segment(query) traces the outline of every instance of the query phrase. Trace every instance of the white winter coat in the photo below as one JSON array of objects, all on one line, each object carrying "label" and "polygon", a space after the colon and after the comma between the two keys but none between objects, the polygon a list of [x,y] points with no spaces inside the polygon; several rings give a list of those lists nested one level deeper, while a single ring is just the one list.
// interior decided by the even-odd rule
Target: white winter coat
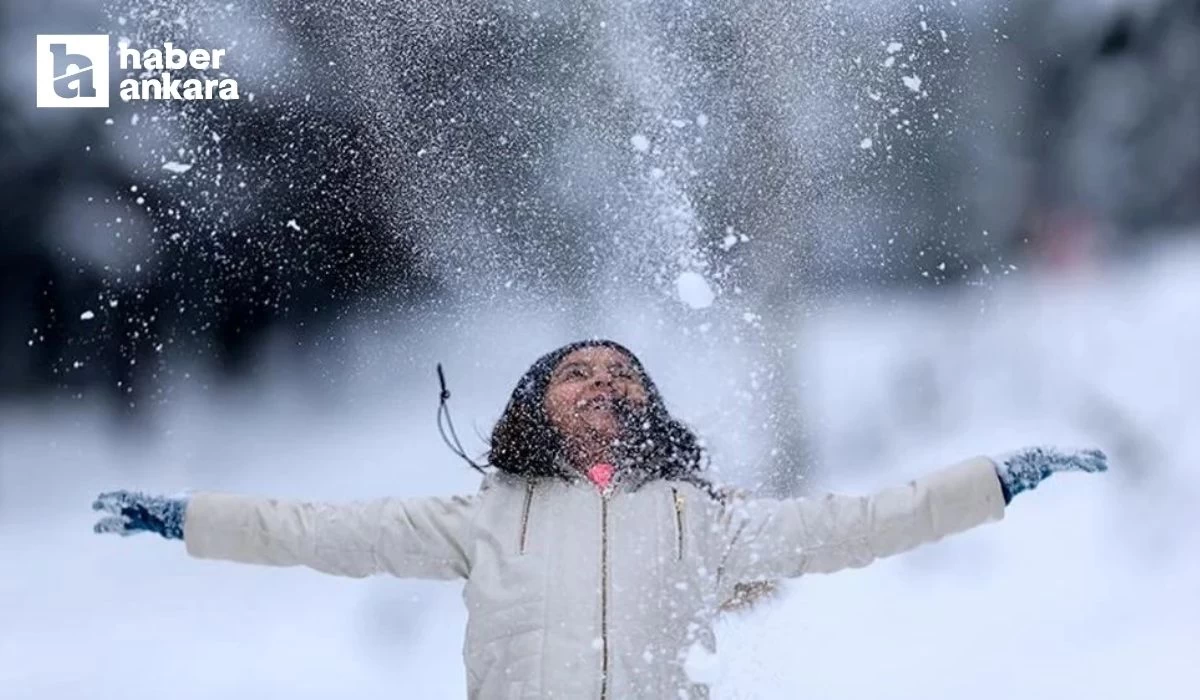
[{"label": "white winter coat", "polygon": [[722,505],[691,484],[658,480],[631,491],[618,480],[607,497],[586,479],[529,481],[502,474],[488,476],[479,494],[444,498],[386,499],[339,505],[203,493],[191,497],[185,519],[185,545],[192,556],[280,566],[304,565],[331,574],[361,577],[383,572],[404,578],[465,579],[464,599],[469,612],[464,652],[469,697],[478,700],[680,698],[706,698],[707,689],[688,680],[682,661],[694,643],[714,649],[713,621],[720,604],[731,596],[735,584],[864,566],[872,561],[1003,516],[1004,500],[992,461],[977,458],[868,497],[827,496],[813,499],[754,499]]}]

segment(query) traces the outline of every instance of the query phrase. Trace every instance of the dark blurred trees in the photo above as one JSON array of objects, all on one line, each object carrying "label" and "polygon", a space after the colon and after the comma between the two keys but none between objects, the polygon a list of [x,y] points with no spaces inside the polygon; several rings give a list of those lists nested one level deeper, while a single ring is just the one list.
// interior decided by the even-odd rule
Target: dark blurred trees
[{"label": "dark blurred trees", "polygon": [[1029,247],[1038,255],[1061,256],[1064,248],[1091,246],[1118,252],[1143,243],[1150,237],[1193,229],[1200,219],[1200,5],[1193,0],[1157,0],[1145,3],[995,3],[986,20],[1006,39],[998,41],[981,26],[976,32],[980,42],[995,45],[984,75],[998,101],[990,110],[996,140],[986,152],[985,191],[1015,191],[1014,197],[982,198],[984,223],[1007,233],[1014,248]]},{"label": "dark blurred trees", "polygon": [[[250,368],[266,337],[282,331],[305,353],[339,317],[358,312],[392,316],[454,303],[487,303],[502,285],[575,309],[599,310],[608,287],[661,291],[682,269],[700,269],[736,300],[733,325],[746,310],[762,317],[746,340],[763,348],[773,421],[797,425],[796,376],[787,351],[807,309],[820,296],[859,286],[935,287],[962,283],[1028,253],[1043,220],[1080,219],[1133,235],[1162,225],[1194,222],[1199,215],[1200,19],[1194,1],[1172,0],[1080,16],[1064,14],[1059,3],[995,3],[986,13],[941,3],[842,9],[793,3],[658,5],[582,2],[540,7],[462,2],[312,4],[293,0],[223,3],[122,0],[112,3],[107,31],[127,33],[141,44],[231,45],[229,69],[241,80],[243,99],[238,103],[116,106],[109,126],[95,113],[42,115],[6,92],[0,102],[0,394],[103,386],[125,405],[152,396],[173,366],[163,356],[201,358],[234,374]],[[795,430],[780,449],[782,464],[805,449]],[[192,166],[181,174],[161,169],[168,160]]]}]

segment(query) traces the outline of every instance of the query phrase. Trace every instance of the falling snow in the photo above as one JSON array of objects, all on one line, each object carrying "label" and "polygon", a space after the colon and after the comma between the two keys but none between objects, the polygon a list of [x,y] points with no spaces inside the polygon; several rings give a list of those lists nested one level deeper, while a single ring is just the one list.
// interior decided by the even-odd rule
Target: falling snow
[{"label": "falling snow", "polygon": [[684,304],[694,309],[705,309],[712,305],[716,296],[708,282],[703,276],[696,272],[687,271],[677,275],[676,286],[678,297]]},{"label": "falling snow", "polygon": [[[44,138],[17,110],[14,125],[40,137],[46,168],[74,180],[42,241],[56,286],[19,309],[26,348],[51,348],[49,383],[81,399],[92,374],[122,398],[171,400],[191,368],[269,378],[272,342],[284,347],[287,369],[312,361],[321,371],[279,373],[338,385],[313,405],[358,392],[369,409],[310,430],[311,413],[286,414],[290,389],[236,412],[223,392],[212,410],[163,412],[178,445],[115,449],[69,418],[27,438],[23,452],[39,469],[68,430],[58,461],[88,469],[88,479],[279,483],[320,494],[378,491],[460,492],[477,484],[451,469],[414,468],[445,457],[423,452],[430,426],[396,417],[425,415],[431,358],[461,361],[469,386],[485,386],[568,328],[589,334],[611,328],[635,337],[667,374],[688,419],[709,430],[724,475],[757,479],[794,433],[834,466],[819,482],[864,485],[886,468],[897,478],[925,456],[902,448],[949,454],[1003,439],[1026,422],[1083,432],[1112,417],[1106,396],[1131,397],[1138,409],[1114,430],[1131,451],[1185,464],[1171,443],[1136,444],[1137,424],[1168,412],[1131,368],[1169,367],[1167,385],[1188,369],[1154,361],[1154,347],[1193,347],[1192,324],[1173,324],[1160,343],[1130,343],[1136,321],[1099,322],[1126,301],[1121,287],[1100,312],[1075,305],[1046,314],[1048,293],[1008,326],[987,315],[990,289],[1044,247],[1027,228],[1053,200],[1007,201],[1035,187],[1017,177],[1064,164],[1002,157],[1008,121],[1026,130],[1036,112],[1017,92],[985,101],[989,71],[1007,84],[1039,86],[1056,57],[1085,77],[1105,31],[1079,22],[1075,42],[1059,37],[1016,72],[980,59],[971,37],[986,36],[990,58],[1023,40],[1003,23],[983,24],[956,3],[784,4],[770,7],[626,3],[571,6],[451,3],[275,3],[106,0],[107,31],[123,46],[176,37],[232,47],[230,69],[258,91],[230,105],[129,105],[67,125],[60,138]],[[805,580],[784,615],[730,622],[745,677],[730,683],[725,661],[698,644],[687,652],[687,673],[747,697],[898,696],[892,676],[929,693],[926,647],[962,637],[960,609],[971,611],[1001,659],[1045,639],[1045,657],[1104,670],[1159,698],[1191,629],[1188,607],[1144,596],[1139,570],[1166,571],[1188,584],[1193,569],[1173,562],[1163,518],[1131,518],[1119,527],[1063,527],[1122,509],[1062,491],[1064,510],[1028,508],[972,555],[956,543],[901,565],[834,580]],[[203,637],[155,647],[104,644],[103,630],[206,629],[178,600],[223,588],[175,576],[171,586],[141,586],[155,575],[139,553],[73,578],[95,586],[57,586],[64,565],[88,567],[101,555],[54,528],[78,518],[46,509],[78,485],[67,479],[12,513],[33,536],[13,538],[31,576],[15,613],[23,644],[5,672],[43,677],[47,693],[83,658],[87,687],[153,696],[143,666],[173,668],[170,655],[206,654],[199,696],[244,671],[236,650]],[[433,589],[356,588],[344,600],[299,576],[283,595],[267,581],[263,621],[292,620],[301,605],[320,643],[351,660],[331,673],[303,658],[340,660],[298,640],[267,663],[299,673],[314,695],[336,695],[361,668],[353,615],[368,617],[371,636],[397,648],[379,694],[422,672],[431,698],[461,694],[456,639],[439,647],[461,600]],[[1114,615],[1147,650],[1069,633],[1073,610],[1051,600],[1068,587],[1080,611],[1115,605]],[[1103,126],[1130,111],[1103,106],[1163,102],[1144,79],[1129,96],[1096,79],[1101,97],[1074,118],[1104,135],[1154,131]],[[979,666],[945,643],[936,688],[995,699],[1013,694],[1012,683],[964,681]],[[1166,317],[1193,308],[1191,288],[1133,309],[1130,318]],[[1115,165],[1054,189],[1108,207],[1104,177]],[[798,386],[815,423],[768,425],[767,416],[795,416],[772,390]],[[909,308],[904,284],[916,278],[961,303]],[[1044,663],[1020,667],[1022,686],[1057,689],[1065,675]],[[76,635],[44,635],[45,622],[63,610],[82,611]],[[1175,44],[1132,43],[1161,48],[1103,68],[1136,74]],[[975,375],[959,347],[988,348],[1001,365]],[[888,689],[853,665],[864,657],[890,661]],[[1155,480],[1150,470],[1099,495],[1110,502]],[[1193,480],[1181,469],[1154,486],[1178,500]],[[228,596],[205,613],[236,627],[239,602]],[[271,674],[243,674],[247,694],[271,698]],[[1049,561],[1077,586],[1048,586],[1035,575]],[[374,435],[418,453],[379,461]],[[250,447],[264,436],[286,453],[267,460]],[[495,415],[492,398],[468,405],[468,420]],[[779,657],[775,673],[745,652],[755,646]],[[236,465],[240,449],[248,467],[190,474],[197,464]],[[1069,136],[1072,94],[1062,94],[1060,132]],[[1019,599],[1027,614],[1015,626],[1010,606],[977,603]],[[1091,695],[1137,696],[1092,679]],[[88,304],[104,313],[96,324],[71,321]],[[1106,349],[1075,375],[1080,348]],[[1169,97],[1196,93],[1173,71]],[[640,659],[660,663],[677,650],[645,649]],[[1153,279],[1193,280],[1196,264]],[[70,600],[38,607],[46,592],[70,591]],[[1155,158],[1095,158],[1096,162],[1158,164]],[[329,464],[384,464],[344,475]],[[1057,561],[1057,550],[1075,552],[1088,565]],[[911,618],[930,632],[911,646]],[[139,606],[110,605],[135,588]],[[1179,626],[1173,636],[1155,634],[1160,619]],[[1115,547],[1129,549],[1121,566],[1107,564]],[[971,344],[930,342],[966,332]],[[278,640],[264,632],[256,642],[277,652]],[[380,387],[417,387],[399,398]],[[1174,211],[1152,201],[1136,211]]]}]

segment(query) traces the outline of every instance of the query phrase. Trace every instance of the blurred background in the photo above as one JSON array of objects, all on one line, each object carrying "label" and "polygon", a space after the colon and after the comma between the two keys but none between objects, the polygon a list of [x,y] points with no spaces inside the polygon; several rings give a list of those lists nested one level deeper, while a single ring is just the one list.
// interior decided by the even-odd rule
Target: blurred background
[{"label": "blurred background", "polygon": [[[720,654],[693,669],[723,698],[1194,697],[1200,642],[1199,406],[1200,278],[1200,6],[1196,0],[970,0],[918,2],[416,2],[261,0],[5,0],[0,8],[0,694],[6,698],[124,698],[169,687],[174,698],[462,697],[462,609],[457,586],[393,580],[339,581],[312,573],[188,561],[178,543],[93,537],[89,502],[100,489],[220,489],[322,500],[473,491],[478,477],[442,447],[435,425],[437,362],[445,363],[460,433],[476,456],[519,375],[542,352],[578,337],[611,336],[640,353],[675,411],[707,439],[717,479],[773,495],[870,490],[968,456],[1035,443],[1096,444],[1110,452],[1114,471],[1102,478],[1063,477],[1015,503],[1005,522],[860,571],[790,582],[780,598],[722,622]],[[238,102],[119,102],[104,110],[34,109],[34,36],[101,32],[139,47],[225,48]]]}]

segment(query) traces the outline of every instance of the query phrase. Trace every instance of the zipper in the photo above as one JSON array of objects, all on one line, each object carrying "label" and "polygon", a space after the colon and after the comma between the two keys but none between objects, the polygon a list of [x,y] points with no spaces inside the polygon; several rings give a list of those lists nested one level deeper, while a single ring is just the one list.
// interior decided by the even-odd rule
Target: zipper
[{"label": "zipper", "polygon": [[526,551],[528,536],[528,525],[534,490],[534,485],[532,481],[527,481],[526,490],[522,514],[519,541],[519,553],[523,555]]},{"label": "zipper", "polygon": [[600,594],[601,616],[601,640],[602,650],[601,673],[602,682],[600,696],[600,700],[607,700],[608,695],[609,677],[608,610],[609,565],[608,556],[608,494],[601,494],[601,585]]},{"label": "zipper", "polygon": [[682,561],[684,552],[684,506],[685,502],[684,497],[675,486],[671,488],[675,513],[675,518],[677,537],[677,560]]}]

